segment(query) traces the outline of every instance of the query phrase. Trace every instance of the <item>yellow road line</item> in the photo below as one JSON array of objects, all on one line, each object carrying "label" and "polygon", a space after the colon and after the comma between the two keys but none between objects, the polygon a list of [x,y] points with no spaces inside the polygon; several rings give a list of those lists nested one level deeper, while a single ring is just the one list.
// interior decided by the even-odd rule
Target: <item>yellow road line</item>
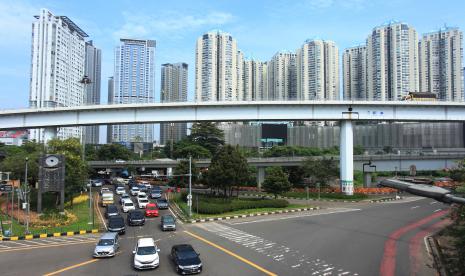
[{"label": "yellow road line", "polygon": [[94,243],[97,241],[95,240],[91,240],[89,241],[77,242],[63,243],[51,245],[37,246],[29,246],[25,245],[24,247],[15,248],[7,249],[2,249],[1,248],[0,253],[8,252],[25,250],[36,249],[44,248],[57,247],[71,245],[83,244],[90,243]]},{"label": "yellow road line", "polygon": [[59,273],[67,271],[78,267],[82,266],[99,261],[101,259],[93,259],[83,262],[67,267],[64,268],[56,271],[45,274],[43,275],[45,276],[49,276],[59,274]]},{"label": "yellow road line", "polygon": [[224,248],[204,238],[192,233],[188,231],[183,231],[186,233],[191,236],[212,246],[236,258],[245,263],[270,276],[277,276],[277,274],[273,273],[258,265]]}]

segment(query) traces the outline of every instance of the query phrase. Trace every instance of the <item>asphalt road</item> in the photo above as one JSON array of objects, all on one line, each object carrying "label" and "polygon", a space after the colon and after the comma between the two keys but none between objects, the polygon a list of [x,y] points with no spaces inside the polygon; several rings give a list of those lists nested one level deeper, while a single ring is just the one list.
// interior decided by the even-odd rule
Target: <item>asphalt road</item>
[{"label": "asphalt road", "polygon": [[[121,251],[116,257],[109,259],[92,259],[91,254],[99,235],[75,236],[74,240],[56,240],[48,243],[39,240],[34,243],[22,241],[17,244],[0,243],[0,266],[2,275],[146,275],[150,274],[167,275],[175,275],[175,269],[169,257],[171,245],[189,242],[200,254],[204,267],[203,275],[384,275],[435,275],[423,262],[426,255],[424,244],[414,243],[428,233],[428,228],[439,221],[448,206],[429,199],[410,198],[410,199],[388,203],[350,203],[327,206],[323,210],[249,218],[217,222],[179,225],[176,232],[162,232],[159,227],[160,218],[149,218],[143,227],[127,227],[127,231],[121,241]],[[136,271],[131,268],[132,252],[138,237],[153,237],[161,250],[160,255],[160,267],[150,271]],[[169,210],[161,210],[161,214],[169,213]]]}]

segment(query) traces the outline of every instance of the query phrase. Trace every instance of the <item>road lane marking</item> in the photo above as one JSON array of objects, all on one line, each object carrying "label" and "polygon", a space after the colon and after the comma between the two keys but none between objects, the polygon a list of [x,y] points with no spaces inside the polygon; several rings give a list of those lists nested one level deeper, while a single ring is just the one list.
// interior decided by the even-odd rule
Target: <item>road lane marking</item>
[{"label": "road lane marking", "polygon": [[0,249],[0,253],[10,252],[15,251],[27,250],[34,249],[47,248],[64,246],[71,245],[75,245],[91,243],[95,243],[95,241],[84,241],[82,242],[70,242],[57,244],[37,246],[30,246],[22,244],[20,244],[24,246],[8,249]]},{"label": "road lane marking", "polygon": [[100,209],[98,205],[99,198],[99,194],[97,192],[97,199],[96,203],[97,202],[95,206],[94,207],[96,206],[98,208],[96,208],[100,218],[101,222],[103,223],[106,230],[108,229],[105,221],[103,218],[102,213],[101,215]]},{"label": "road lane marking", "polygon": [[193,237],[208,244],[209,245],[218,249],[226,253],[231,256],[232,256],[241,261],[245,263],[270,276],[277,276],[277,274],[273,273],[258,265],[224,248],[214,243],[188,231],[184,231],[184,232]]},{"label": "road lane marking", "polygon": [[433,204],[439,203],[436,201],[434,201],[429,203],[432,205]]},{"label": "road lane marking", "polygon": [[[265,239],[261,237],[250,234],[238,229],[219,223],[213,222],[215,223],[198,224],[196,227],[212,233],[230,241],[255,251],[285,265],[286,265],[295,270],[300,270],[302,275],[310,271],[314,275],[326,275],[322,271],[330,267],[337,269],[334,265],[323,260],[305,255],[284,245],[281,245]],[[357,275],[359,274],[346,271],[348,274]],[[237,239],[237,236],[245,237],[242,239]],[[339,268],[341,272],[346,270]]]},{"label": "road lane marking", "polygon": [[335,210],[333,211],[324,211],[320,213],[303,214],[295,215],[289,215],[281,217],[280,216],[260,219],[248,221],[238,222],[226,222],[230,225],[237,225],[254,223],[261,222],[266,222],[280,220],[292,219],[306,217],[317,216],[331,214],[350,212],[356,211],[360,211],[362,209],[350,208],[330,208],[324,210]]},{"label": "road lane marking", "polygon": [[419,206],[413,206],[415,207],[411,207],[411,209],[415,209],[421,207]]},{"label": "road lane marking", "polygon": [[433,212],[435,213],[441,211],[443,209],[438,209]]},{"label": "road lane marking", "polygon": [[58,274],[62,272],[63,272],[79,267],[92,263],[99,261],[101,259],[93,259],[73,265],[56,271],[45,274],[43,275],[46,276],[50,276]]}]

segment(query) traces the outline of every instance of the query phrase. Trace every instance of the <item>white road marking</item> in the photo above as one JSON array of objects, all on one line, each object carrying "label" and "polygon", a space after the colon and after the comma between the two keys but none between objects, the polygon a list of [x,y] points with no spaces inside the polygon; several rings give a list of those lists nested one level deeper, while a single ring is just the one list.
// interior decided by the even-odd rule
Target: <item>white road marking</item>
[{"label": "white road marking", "polygon": [[324,209],[329,211],[324,211],[320,213],[303,214],[282,216],[272,217],[254,220],[249,221],[237,222],[228,222],[229,225],[237,225],[254,223],[261,222],[266,222],[280,220],[292,219],[306,217],[325,215],[339,213],[358,211],[362,210],[361,209],[351,208],[328,208],[330,209]]},{"label": "white road marking", "polygon": [[381,204],[399,204],[408,203],[424,199],[424,197],[409,197],[401,200],[397,200],[391,201],[381,202]]},{"label": "white road marking", "polygon": [[[177,217],[171,209],[170,206],[168,209],[175,218]],[[176,221],[180,224],[184,224],[183,223],[180,219]]]},{"label": "white road marking", "polygon": [[34,245],[45,245],[48,243],[39,242],[37,239],[36,241],[32,240],[23,240],[23,242],[30,243],[32,243]]},{"label": "white road marking", "polygon": [[415,209],[421,207],[419,206],[413,206],[415,207],[411,207],[411,209]]},{"label": "white road marking", "polygon": [[[338,270],[334,265],[317,258],[312,258],[304,255],[298,251],[265,239],[225,225],[214,222],[211,223],[197,224],[195,226],[224,238],[230,241],[238,244],[271,258],[275,261],[287,265],[293,269],[300,271],[295,273],[298,275],[307,274],[312,271],[314,275],[328,275],[333,274],[333,270]],[[237,236],[242,236],[244,239],[238,239]],[[344,275],[350,273],[347,270]],[[340,273],[345,270],[339,269]],[[355,273],[351,273],[352,275],[356,275]]]},{"label": "white road marking", "polygon": [[434,201],[429,203],[432,205],[433,204],[439,203],[436,201]]},{"label": "white road marking", "polygon": [[437,212],[441,211],[443,209],[438,209],[434,211],[434,213]]},{"label": "white road marking", "polygon": [[0,244],[0,248],[11,248],[8,246],[4,245]]}]

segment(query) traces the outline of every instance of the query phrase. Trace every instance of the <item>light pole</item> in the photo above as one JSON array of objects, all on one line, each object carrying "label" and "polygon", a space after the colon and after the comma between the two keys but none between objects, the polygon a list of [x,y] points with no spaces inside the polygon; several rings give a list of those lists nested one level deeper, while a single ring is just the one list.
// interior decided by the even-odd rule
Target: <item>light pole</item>
[{"label": "light pole", "polygon": [[192,167],[191,169],[192,164],[191,160],[192,158],[193,157],[189,156],[189,193],[187,197],[188,201],[189,211],[189,218],[193,217],[192,216]]},{"label": "light pole", "polygon": [[24,198],[26,202],[26,214],[27,212],[26,219],[26,233],[29,234],[29,224],[30,206],[30,194],[29,187],[27,179],[28,179],[28,163],[29,159],[27,156],[25,159],[25,187],[24,191],[25,195]]}]

